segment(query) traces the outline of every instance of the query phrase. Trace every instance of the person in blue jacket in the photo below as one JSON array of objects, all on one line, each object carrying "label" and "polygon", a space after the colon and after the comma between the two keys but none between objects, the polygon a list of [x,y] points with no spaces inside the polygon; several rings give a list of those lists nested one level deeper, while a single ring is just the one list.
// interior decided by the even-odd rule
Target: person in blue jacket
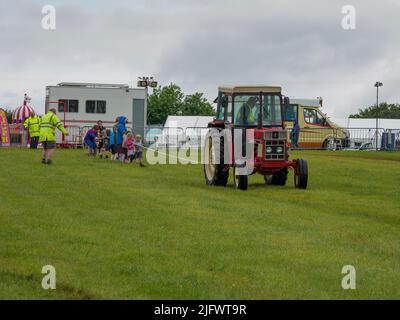
[{"label": "person in blue jacket", "polygon": [[121,116],[117,118],[119,119],[118,120],[116,136],[117,149],[120,159],[123,157],[123,150],[122,146],[124,139],[124,135],[127,131],[126,125],[128,122],[126,118],[127,117]]},{"label": "person in blue jacket", "polygon": [[89,147],[89,156],[96,156],[97,146],[96,140],[98,136],[98,131],[99,129],[97,125],[96,125],[86,133],[84,140],[85,144]]}]

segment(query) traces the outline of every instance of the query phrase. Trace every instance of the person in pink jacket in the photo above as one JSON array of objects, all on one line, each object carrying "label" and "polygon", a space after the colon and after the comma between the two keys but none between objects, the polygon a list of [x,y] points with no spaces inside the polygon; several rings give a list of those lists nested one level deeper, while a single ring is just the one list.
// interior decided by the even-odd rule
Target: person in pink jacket
[{"label": "person in pink jacket", "polygon": [[127,150],[127,158],[125,161],[125,163],[130,163],[134,160],[135,150],[135,139],[133,138],[133,134],[129,132],[126,136],[126,139],[124,143],[125,147]]}]

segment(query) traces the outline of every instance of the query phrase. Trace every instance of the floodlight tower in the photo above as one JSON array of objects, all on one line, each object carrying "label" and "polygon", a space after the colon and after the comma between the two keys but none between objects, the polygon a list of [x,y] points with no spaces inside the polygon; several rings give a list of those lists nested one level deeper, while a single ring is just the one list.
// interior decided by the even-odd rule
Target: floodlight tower
[{"label": "floodlight tower", "polygon": [[150,77],[144,76],[142,77],[138,77],[138,79],[137,86],[145,88],[146,97],[146,101],[148,101],[148,88],[150,87],[154,89],[155,88],[158,86],[158,82],[154,80],[154,77]]},{"label": "floodlight tower", "polygon": [[382,87],[383,85],[383,83],[379,81],[377,81],[374,86],[377,88],[376,101],[376,151],[378,151],[378,127],[379,109],[379,87]]}]

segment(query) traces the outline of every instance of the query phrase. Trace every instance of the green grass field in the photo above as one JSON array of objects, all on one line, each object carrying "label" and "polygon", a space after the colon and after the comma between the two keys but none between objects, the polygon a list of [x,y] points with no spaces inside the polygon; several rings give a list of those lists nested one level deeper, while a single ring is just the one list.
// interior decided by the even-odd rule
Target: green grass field
[{"label": "green grass field", "polygon": [[[35,299],[305,299],[400,299],[400,153],[350,152],[304,152],[291,155],[309,160],[309,190],[294,190],[292,173],[286,187],[265,186],[260,175],[251,176],[248,192],[236,191],[231,184],[227,188],[206,187],[201,165],[170,165],[141,167],[88,158],[81,150],[56,150],[54,166],[40,164],[40,151],[0,149],[0,298]],[[57,290],[45,291],[41,286],[43,265],[54,265],[57,271]],[[341,287],[343,265],[353,265],[357,271],[357,289],[344,291]]]}]

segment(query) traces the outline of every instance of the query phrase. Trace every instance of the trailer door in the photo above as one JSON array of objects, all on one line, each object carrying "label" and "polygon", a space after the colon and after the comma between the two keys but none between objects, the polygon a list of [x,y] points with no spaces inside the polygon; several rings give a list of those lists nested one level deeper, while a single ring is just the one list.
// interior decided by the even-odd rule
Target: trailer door
[{"label": "trailer door", "polygon": [[145,125],[144,121],[145,117],[144,113],[145,107],[145,100],[143,99],[133,99],[133,117],[132,121],[133,131],[134,134],[140,134],[144,139],[144,127]]}]

